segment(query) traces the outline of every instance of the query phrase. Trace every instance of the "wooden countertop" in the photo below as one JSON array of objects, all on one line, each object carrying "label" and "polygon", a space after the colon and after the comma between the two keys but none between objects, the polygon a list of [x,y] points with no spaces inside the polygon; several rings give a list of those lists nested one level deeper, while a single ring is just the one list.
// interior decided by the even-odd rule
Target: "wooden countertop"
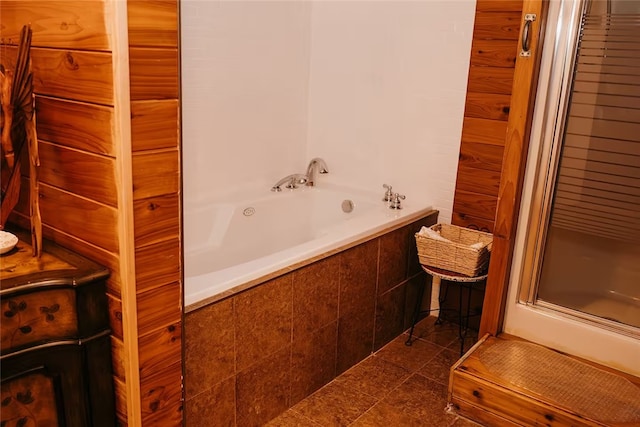
[{"label": "wooden countertop", "polygon": [[40,286],[79,286],[99,278],[106,278],[109,274],[107,269],[81,256],[71,252],[51,242],[43,241],[43,252],[41,258],[32,257],[32,249],[30,235],[24,231],[8,230],[19,237],[19,241],[14,249],[0,256],[0,295],[8,295],[29,288]]}]

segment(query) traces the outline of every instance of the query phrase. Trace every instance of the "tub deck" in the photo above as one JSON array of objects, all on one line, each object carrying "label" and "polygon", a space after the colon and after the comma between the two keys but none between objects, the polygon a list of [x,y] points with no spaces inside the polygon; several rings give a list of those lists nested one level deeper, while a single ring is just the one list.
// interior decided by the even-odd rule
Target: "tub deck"
[{"label": "tub deck", "polygon": [[454,411],[460,415],[487,425],[602,426],[621,426],[640,425],[640,379],[619,371],[552,350],[534,343],[504,334],[497,337],[485,336],[461,359],[451,369],[449,388],[449,400]]}]

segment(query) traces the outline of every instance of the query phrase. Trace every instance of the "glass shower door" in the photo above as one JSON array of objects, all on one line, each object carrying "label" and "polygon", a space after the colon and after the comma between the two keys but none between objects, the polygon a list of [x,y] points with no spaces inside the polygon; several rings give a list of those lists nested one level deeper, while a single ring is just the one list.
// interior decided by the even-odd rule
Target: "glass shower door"
[{"label": "glass shower door", "polygon": [[626,0],[590,1],[585,4],[579,25],[570,88],[566,98],[563,122],[556,122],[557,132],[562,135],[551,161],[547,186],[552,196],[547,208],[548,224],[539,248],[541,252],[537,292],[531,292],[532,304],[555,305],[576,311],[585,318],[640,328],[640,3]]},{"label": "glass shower door", "polygon": [[529,147],[504,326],[504,332],[640,376],[640,263],[640,32],[637,27],[640,20],[640,2],[622,1],[550,0]]}]

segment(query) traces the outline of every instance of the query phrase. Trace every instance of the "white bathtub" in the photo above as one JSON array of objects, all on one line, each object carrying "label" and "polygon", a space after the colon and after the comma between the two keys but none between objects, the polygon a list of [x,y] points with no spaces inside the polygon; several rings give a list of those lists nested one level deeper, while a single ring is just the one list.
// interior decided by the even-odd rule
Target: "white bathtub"
[{"label": "white bathtub", "polygon": [[[383,190],[376,194],[325,184],[318,187],[306,187],[275,193],[265,189],[220,202],[212,201],[206,205],[186,208],[184,222],[185,311],[190,311],[255,284],[294,266],[299,267],[327,253],[352,246],[384,231],[412,221],[423,216],[433,209],[425,203],[417,203],[408,197],[401,210],[391,210],[382,200]],[[351,200],[355,208],[349,213],[343,212],[342,205],[344,200]]]}]

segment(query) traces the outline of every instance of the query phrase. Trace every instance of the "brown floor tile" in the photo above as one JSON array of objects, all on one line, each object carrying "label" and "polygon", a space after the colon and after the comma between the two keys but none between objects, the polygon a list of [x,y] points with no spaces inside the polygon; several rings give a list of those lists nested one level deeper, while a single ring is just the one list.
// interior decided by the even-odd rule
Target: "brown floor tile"
[{"label": "brown floor tile", "polygon": [[185,408],[186,425],[191,426],[207,426],[212,425],[224,427],[230,427],[235,426],[235,377],[231,377],[190,399],[186,399]]},{"label": "brown floor tile", "polygon": [[[469,289],[461,288],[458,283],[450,282],[443,282],[441,289],[444,293],[449,285],[447,297],[442,306],[447,309],[443,314],[446,320],[457,323],[459,322],[459,300],[460,292],[462,292],[463,302],[463,312],[466,312],[467,303],[469,295]],[[469,310],[470,317],[469,324],[473,329],[478,329],[480,321],[485,289],[485,282],[480,282],[472,285],[471,292],[471,302]]]},{"label": "brown floor tile", "polygon": [[238,427],[249,426],[261,426],[289,408],[290,404],[290,383],[291,379],[290,372],[291,346],[263,359],[245,370],[237,374],[236,387],[236,419]]},{"label": "brown floor tile", "polygon": [[426,341],[418,340],[414,341],[410,347],[405,345],[407,336],[403,334],[398,337],[374,354],[377,356],[395,364],[401,366],[411,372],[416,372],[431,360],[436,354],[440,352],[443,348],[435,344]]},{"label": "brown floor tile", "polygon": [[419,322],[414,329],[413,337],[434,343],[443,347],[447,347],[453,343],[458,341],[458,325],[450,322],[445,321],[440,324],[435,325],[436,318],[433,316],[429,316]]},{"label": "brown floor tile", "polygon": [[224,379],[235,374],[234,324],[233,320],[233,302],[230,298],[187,314],[185,318],[185,394],[188,399],[210,388]]},{"label": "brown floor tile", "polygon": [[237,352],[236,357],[237,368],[238,373],[265,356],[273,353],[291,344],[292,317],[292,275],[285,275],[235,296],[235,317]]},{"label": "brown floor tile", "polygon": [[320,427],[320,425],[298,413],[291,409],[289,409],[279,416],[265,425],[268,427]]},{"label": "brown floor tile", "polygon": [[377,398],[381,399],[411,375],[408,370],[375,355],[373,355],[338,377],[336,381],[351,389],[357,390]]},{"label": "brown floor tile", "polygon": [[390,405],[384,402],[379,402],[375,405],[353,423],[349,426],[358,427],[380,427],[384,426],[393,427],[425,427],[428,425],[423,421],[413,417],[404,412],[399,408]]},{"label": "brown floor tile", "polygon": [[435,316],[429,316],[422,319],[416,324],[415,328],[415,332],[427,332],[432,330],[436,327],[435,323],[437,319]]},{"label": "brown floor tile", "polygon": [[426,378],[418,374],[414,374],[402,384],[391,392],[383,401],[388,404],[397,408],[401,408],[402,411],[413,417],[425,422],[425,425],[436,426],[448,426],[455,417],[444,412],[447,404],[447,387],[441,384]]},{"label": "brown floor tile", "polygon": [[[464,339],[463,353],[466,353],[478,340],[477,331],[469,330],[466,335]],[[450,349],[455,351],[459,354],[461,347],[459,338],[453,342],[447,347]]]},{"label": "brown floor tile", "polygon": [[373,397],[349,388],[337,382],[332,382],[327,385],[292,408],[297,412],[325,427],[334,426],[345,426],[356,420],[362,414],[374,405],[378,401]]},{"label": "brown floor tile", "polygon": [[294,272],[293,277],[293,334],[308,334],[338,319],[339,269],[339,256],[333,256],[317,262]]},{"label": "brown floor tile", "polygon": [[291,367],[291,404],[294,404],[308,396],[335,378],[336,372],[337,322],[334,322],[309,335],[295,336],[293,341]]},{"label": "brown floor tile", "polygon": [[450,349],[443,349],[417,372],[429,379],[436,381],[444,385],[448,385],[450,370],[451,367],[460,357],[458,352]]}]

